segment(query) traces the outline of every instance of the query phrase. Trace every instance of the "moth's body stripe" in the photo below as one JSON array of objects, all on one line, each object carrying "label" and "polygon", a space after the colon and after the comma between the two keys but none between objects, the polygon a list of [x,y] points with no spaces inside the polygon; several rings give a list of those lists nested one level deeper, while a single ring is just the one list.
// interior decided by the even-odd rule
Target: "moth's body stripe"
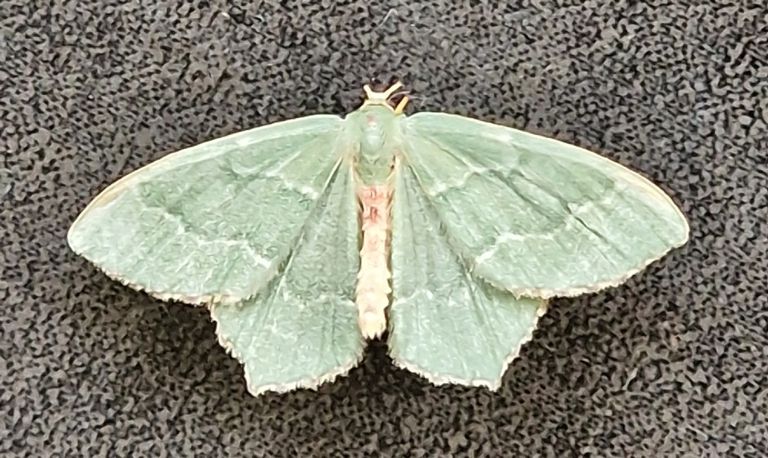
[{"label": "moth's body stripe", "polygon": [[361,224],[363,235],[363,242],[360,254],[360,267],[356,292],[356,303],[358,307],[358,321],[362,335],[366,338],[374,338],[382,334],[386,328],[385,310],[389,303],[389,295],[391,291],[389,281],[391,277],[388,264],[389,253],[390,211],[392,192],[389,184],[368,186],[362,185],[358,188],[357,194],[362,207]]}]

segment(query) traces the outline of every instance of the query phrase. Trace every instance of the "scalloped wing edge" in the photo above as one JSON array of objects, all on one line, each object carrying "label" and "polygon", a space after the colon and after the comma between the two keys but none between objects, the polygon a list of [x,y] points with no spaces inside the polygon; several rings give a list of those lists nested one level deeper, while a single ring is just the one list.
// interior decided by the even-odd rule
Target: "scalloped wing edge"
[{"label": "scalloped wing edge", "polygon": [[229,355],[235,358],[244,368],[244,376],[248,392],[254,396],[258,396],[270,392],[283,393],[295,390],[301,388],[305,389],[316,390],[323,384],[334,381],[337,377],[347,375],[353,368],[357,367],[364,357],[365,349],[364,340],[359,353],[360,354],[327,372],[318,375],[312,378],[307,378],[295,380],[280,384],[267,384],[258,386],[254,386],[250,378],[247,363],[243,361],[242,355],[237,352],[232,344],[220,331],[220,322],[215,318],[214,309],[219,304],[215,304],[210,307],[211,319],[216,325],[216,335],[219,343]]},{"label": "scalloped wing edge", "polygon": [[139,284],[132,282],[125,277],[116,273],[106,269],[81,252],[76,250],[70,245],[71,250],[77,255],[85,259],[90,264],[94,266],[101,272],[111,279],[120,283],[125,286],[137,291],[142,292],[156,299],[166,302],[175,301],[197,306],[203,306],[210,307],[216,304],[231,305],[241,302],[250,298],[224,294],[188,295],[182,294],[168,293],[151,289]]},{"label": "scalloped wing edge", "polygon": [[440,385],[451,384],[472,387],[483,387],[495,392],[501,387],[501,383],[511,364],[519,355],[523,345],[531,341],[539,320],[548,310],[548,300],[541,300],[536,312],[536,318],[529,328],[526,336],[519,341],[510,351],[504,359],[500,373],[495,380],[477,379],[462,379],[451,376],[431,373],[418,365],[394,356],[391,352],[391,348],[388,353],[394,364],[396,366],[418,375],[434,385]]},{"label": "scalloped wing edge", "polygon": [[661,259],[674,250],[681,247],[687,243],[688,237],[686,233],[686,238],[678,244],[671,246],[657,256],[644,261],[636,267],[630,270],[623,276],[613,279],[589,285],[556,290],[536,288],[514,288],[510,289],[502,286],[484,277],[483,279],[498,289],[508,291],[518,298],[522,297],[539,298],[547,300],[558,297],[574,297],[585,294],[589,294],[599,292],[603,290],[619,286],[624,283],[632,277],[642,272],[651,264]]}]

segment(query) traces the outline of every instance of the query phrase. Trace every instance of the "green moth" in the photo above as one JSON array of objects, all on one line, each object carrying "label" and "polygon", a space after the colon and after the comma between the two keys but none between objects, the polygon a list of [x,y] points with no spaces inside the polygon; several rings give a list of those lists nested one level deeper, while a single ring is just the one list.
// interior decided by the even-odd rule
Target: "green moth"
[{"label": "green moth", "polygon": [[650,181],[618,164],[586,150],[551,139],[457,115],[423,112],[407,117],[403,112],[407,100],[398,82],[382,92],[365,85],[366,99],[360,108],[343,118],[335,115],[313,115],[244,131],[173,153],[115,182],[95,198],[72,225],[67,238],[71,248],[115,279],[164,300],[175,300],[209,306],[221,344],[243,363],[250,393],[315,387],[349,371],[362,359],[366,341],[387,331],[392,361],[438,384],[453,383],[498,389],[505,369],[531,335],[550,297],[589,293],[619,284],[689,238],[687,220],[669,197]]}]

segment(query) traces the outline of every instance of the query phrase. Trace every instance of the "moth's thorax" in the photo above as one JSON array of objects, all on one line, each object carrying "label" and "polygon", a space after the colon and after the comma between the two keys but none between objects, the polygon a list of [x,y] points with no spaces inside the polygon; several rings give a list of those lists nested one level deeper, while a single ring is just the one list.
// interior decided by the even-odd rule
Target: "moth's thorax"
[{"label": "moth's thorax", "polygon": [[381,106],[366,106],[348,115],[346,119],[347,125],[347,132],[351,140],[357,145],[356,165],[358,177],[367,185],[375,185],[384,184],[389,176],[399,144],[399,121],[403,116],[394,113],[391,109]]}]

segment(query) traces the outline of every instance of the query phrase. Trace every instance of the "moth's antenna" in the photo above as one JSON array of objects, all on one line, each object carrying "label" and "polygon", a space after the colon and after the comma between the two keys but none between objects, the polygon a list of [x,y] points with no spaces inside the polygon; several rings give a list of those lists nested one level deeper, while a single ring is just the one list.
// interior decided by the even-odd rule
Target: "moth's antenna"
[{"label": "moth's antenna", "polygon": [[403,87],[403,83],[398,80],[381,94],[387,99],[391,97],[397,90]]},{"label": "moth's antenna", "polygon": [[363,106],[371,104],[382,105],[389,107],[397,114],[402,114],[409,100],[407,96],[408,92],[403,89],[404,85],[401,81],[396,80],[388,87],[382,91],[376,91],[368,84],[363,85],[363,89],[365,93],[365,100]]},{"label": "moth's antenna", "polygon": [[365,84],[363,88],[364,90],[366,99],[369,100],[375,97],[374,95],[375,93],[368,84]]},{"label": "moth's antenna", "polygon": [[402,114],[409,100],[408,96],[404,96],[395,108],[395,113],[398,114]]}]

